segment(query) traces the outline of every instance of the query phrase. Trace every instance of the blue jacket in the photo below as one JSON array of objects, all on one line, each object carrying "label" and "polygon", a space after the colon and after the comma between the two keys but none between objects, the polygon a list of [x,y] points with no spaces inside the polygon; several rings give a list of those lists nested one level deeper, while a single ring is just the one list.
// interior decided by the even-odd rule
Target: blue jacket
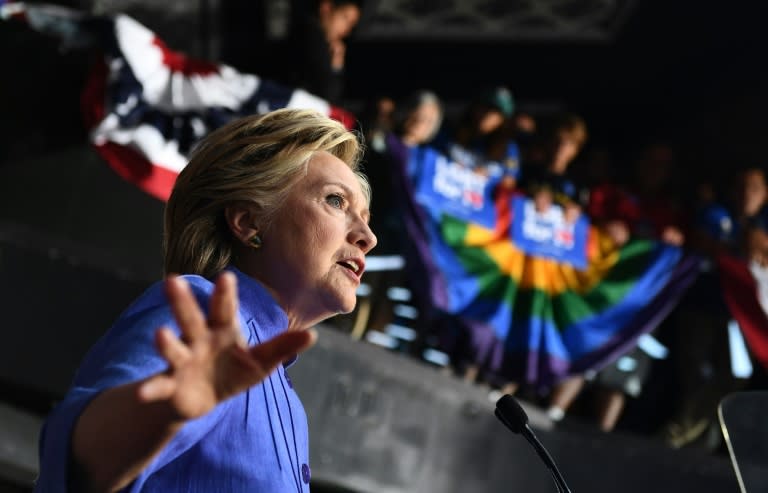
[{"label": "blue jacket", "polygon": [[[306,414],[288,376],[285,365],[274,372],[264,382],[222,403],[209,413],[186,424],[136,480],[123,491],[129,492],[309,492],[308,439]],[[87,404],[103,390],[145,378],[164,370],[167,365],[154,348],[154,331],[165,325],[178,330],[163,292],[162,282],[152,286],[130,306],[90,351],[81,365],[66,396],[46,420],[40,440],[40,473],[34,492],[66,492],[71,449],[70,437],[76,420]],[[288,324],[287,316],[267,291],[257,281],[232,268],[238,278],[240,321],[244,336],[250,345],[264,342],[285,330]],[[214,284],[199,276],[185,276],[202,307],[207,308]]]}]

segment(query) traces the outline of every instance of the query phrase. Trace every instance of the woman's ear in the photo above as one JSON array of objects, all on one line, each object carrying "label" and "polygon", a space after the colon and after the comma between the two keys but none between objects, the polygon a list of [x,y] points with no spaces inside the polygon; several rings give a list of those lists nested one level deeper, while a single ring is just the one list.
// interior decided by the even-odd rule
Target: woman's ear
[{"label": "woman's ear", "polygon": [[244,204],[233,204],[225,208],[224,214],[227,225],[232,234],[236,238],[243,244],[247,246],[252,242],[253,237],[259,233],[259,228],[257,224],[257,219],[252,208]]}]

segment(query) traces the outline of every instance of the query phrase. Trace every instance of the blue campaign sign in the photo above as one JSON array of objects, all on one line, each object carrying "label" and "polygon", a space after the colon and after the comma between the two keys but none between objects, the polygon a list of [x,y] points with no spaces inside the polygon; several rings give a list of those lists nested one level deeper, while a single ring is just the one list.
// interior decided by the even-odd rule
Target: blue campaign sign
[{"label": "blue campaign sign", "polygon": [[515,179],[519,178],[520,170],[520,153],[518,145],[513,141],[508,143],[505,155],[503,159],[499,160],[490,159],[484,156],[480,150],[474,151],[457,144],[450,145],[447,149],[447,155],[450,160],[463,166],[475,170],[482,169],[484,173],[494,177],[509,176]]},{"label": "blue campaign sign", "polygon": [[492,193],[502,177],[497,173],[493,173],[486,168],[471,168],[458,163],[433,149],[428,148],[412,153],[409,168],[414,172],[410,174],[414,182],[415,200],[423,207],[438,221],[443,214],[492,229],[496,223],[496,213]]},{"label": "blue campaign sign", "polygon": [[511,232],[512,239],[519,248],[530,255],[546,257],[570,264],[579,269],[586,268],[587,264],[586,250],[589,224],[587,219],[583,213],[572,223],[566,222],[563,208],[557,204],[553,204],[545,211],[540,212],[536,210],[533,200],[527,197],[513,197],[512,202],[513,217]]}]

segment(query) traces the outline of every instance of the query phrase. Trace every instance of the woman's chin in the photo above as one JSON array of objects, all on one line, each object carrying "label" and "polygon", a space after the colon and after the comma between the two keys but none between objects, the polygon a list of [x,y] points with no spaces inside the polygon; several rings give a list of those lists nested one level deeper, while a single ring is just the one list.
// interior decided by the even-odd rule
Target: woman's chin
[{"label": "woman's chin", "polygon": [[357,300],[356,296],[349,300],[343,300],[341,304],[340,308],[338,312],[340,314],[346,314],[350,313],[355,310]]},{"label": "woman's chin", "polygon": [[315,313],[320,317],[309,317],[312,318],[318,318],[324,321],[337,315],[349,314],[355,310],[357,300],[356,296],[349,298],[347,297],[330,299],[326,299],[319,313]]},{"label": "woman's chin", "polygon": [[356,291],[350,291],[342,294],[337,300],[338,305],[337,306],[338,313],[342,314],[346,314],[350,313],[355,310],[357,302],[357,295]]}]

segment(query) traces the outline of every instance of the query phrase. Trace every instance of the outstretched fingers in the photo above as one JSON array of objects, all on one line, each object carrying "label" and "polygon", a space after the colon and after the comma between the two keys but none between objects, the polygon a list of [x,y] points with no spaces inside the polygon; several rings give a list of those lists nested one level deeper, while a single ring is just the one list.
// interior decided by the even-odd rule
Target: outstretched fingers
[{"label": "outstretched fingers", "polygon": [[171,329],[162,328],[156,332],[155,342],[158,352],[168,363],[168,369],[143,381],[138,387],[139,397],[144,403],[171,399],[173,408],[183,416],[198,416],[222,400],[264,380],[279,365],[312,346],[318,337],[315,330],[288,330],[262,344],[248,348],[243,339],[239,324],[237,289],[237,278],[229,271],[218,276],[210,301],[207,319],[185,279],[173,276],[166,280],[166,292],[171,309],[181,333],[177,336]]},{"label": "outstretched fingers", "polygon": [[169,364],[171,368],[177,368],[189,359],[191,355],[191,351],[174,333],[171,329],[164,327],[156,331],[155,336],[155,344],[159,353]]},{"label": "outstretched fingers", "polygon": [[169,364],[169,371],[155,375],[141,383],[138,388],[138,394],[141,401],[148,402],[162,400],[170,398],[176,390],[176,385],[175,380],[168,374],[180,366],[191,357],[191,352],[187,346],[176,336],[172,330],[166,327],[162,327],[155,332],[155,344],[157,349],[160,354]]},{"label": "outstretched fingers", "polygon": [[171,309],[181,331],[183,338],[188,341],[199,340],[207,335],[207,326],[205,318],[191,290],[187,281],[180,277],[176,276],[169,276],[165,283],[165,291],[168,298]]},{"label": "outstretched fingers", "polygon": [[237,280],[235,274],[224,270],[217,278],[215,284],[215,288],[212,294],[209,307],[209,323],[212,329],[226,328],[236,330],[240,335],[237,318],[238,309],[237,286]]},{"label": "outstretched fingers", "polygon": [[313,329],[305,330],[292,330],[284,332],[264,343],[251,347],[248,351],[252,365],[255,364],[257,373],[262,373],[253,376],[260,379],[266,378],[277,366],[309,348],[314,345],[317,339],[317,332]]}]

